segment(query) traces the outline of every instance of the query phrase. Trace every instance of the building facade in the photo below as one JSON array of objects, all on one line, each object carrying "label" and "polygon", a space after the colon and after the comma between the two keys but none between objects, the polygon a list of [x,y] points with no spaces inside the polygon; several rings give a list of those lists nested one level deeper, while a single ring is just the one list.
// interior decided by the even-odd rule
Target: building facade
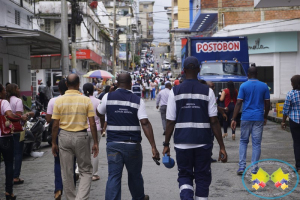
[{"label": "building facade", "polygon": [[154,37],[153,36],[153,28],[154,24],[153,15],[153,8],[155,1],[141,1],[139,7],[139,18],[141,22],[142,30],[141,36],[142,34],[142,40],[146,47],[150,47]]}]

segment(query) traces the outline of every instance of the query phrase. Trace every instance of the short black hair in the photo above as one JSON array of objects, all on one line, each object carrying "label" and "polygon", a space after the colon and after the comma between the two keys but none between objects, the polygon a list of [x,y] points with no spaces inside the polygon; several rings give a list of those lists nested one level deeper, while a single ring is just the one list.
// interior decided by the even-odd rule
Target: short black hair
[{"label": "short black hair", "polygon": [[72,74],[69,74],[67,78],[67,85],[70,86],[74,87],[78,85],[79,85],[80,80],[78,75],[77,74],[73,74],[76,76],[74,77],[76,78],[70,79],[70,77]]},{"label": "short black hair", "polygon": [[291,82],[294,90],[300,90],[300,75],[295,75],[291,78]]},{"label": "short black hair", "polygon": [[62,81],[61,79],[58,85],[59,90],[63,96],[65,93],[68,89],[67,84],[66,86],[66,81],[63,77]]}]

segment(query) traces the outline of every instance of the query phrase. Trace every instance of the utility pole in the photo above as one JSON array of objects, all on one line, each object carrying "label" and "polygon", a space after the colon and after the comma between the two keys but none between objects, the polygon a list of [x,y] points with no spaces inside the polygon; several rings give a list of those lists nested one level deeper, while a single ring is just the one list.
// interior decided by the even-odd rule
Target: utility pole
[{"label": "utility pole", "polygon": [[113,54],[112,58],[113,56],[112,67],[112,72],[113,76],[115,76],[116,70],[116,0],[114,0],[113,11],[114,15],[113,26]]},{"label": "utility pole", "polygon": [[130,33],[128,25],[128,18],[127,16],[127,21],[126,30],[127,28],[126,33],[127,31],[126,38],[126,70],[130,69],[129,68],[128,62],[129,58],[128,60],[129,54],[129,35]]},{"label": "utility pole", "polygon": [[68,18],[67,1],[65,0],[61,0],[61,31],[62,49],[61,55],[62,71],[62,75],[66,77],[69,73],[69,55],[68,36]]},{"label": "utility pole", "polygon": [[71,52],[72,58],[71,62],[72,70],[73,73],[76,73],[77,64],[76,63],[76,28],[77,12],[77,0],[74,0],[71,2],[72,6],[72,20],[71,27],[72,37]]}]

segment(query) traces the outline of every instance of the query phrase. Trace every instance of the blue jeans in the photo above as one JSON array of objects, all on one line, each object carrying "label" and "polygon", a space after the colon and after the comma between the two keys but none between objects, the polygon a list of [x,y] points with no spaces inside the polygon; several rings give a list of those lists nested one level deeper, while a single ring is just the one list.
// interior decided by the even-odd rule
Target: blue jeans
[{"label": "blue jeans", "polygon": [[[180,196],[181,200],[193,200],[194,196],[202,198],[207,198],[209,194],[209,187],[211,183],[212,178],[211,173],[211,161],[212,145],[208,145],[206,146],[197,148],[185,149],[180,149],[175,147],[177,164],[179,173],[178,174],[178,179],[180,191]],[[193,182],[195,178],[196,190],[194,193]]]},{"label": "blue jeans", "polygon": [[155,89],[154,87],[151,91],[151,99],[155,99]]},{"label": "blue jeans", "polygon": [[0,155],[2,154],[5,166],[5,191],[12,195],[13,191],[13,169],[14,151],[14,143],[13,136],[10,136],[6,137],[0,137]]},{"label": "blue jeans", "polygon": [[21,141],[20,143],[20,133],[15,133],[13,134],[14,144],[14,178],[19,178],[21,170],[23,154],[24,141]]},{"label": "blue jeans", "polygon": [[251,133],[252,141],[252,158],[251,160],[252,164],[259,160],[260,159],[261,149],[261,143],[262,139],[263,127],[264,122],[262,121],[241,121],[241,134],[239,152],[239,168],[246,168],[247,144],[248,146],[249,140],[250,135]]},{"label": "blue jeans", "polygon": [[131,195],[133,200],[143,200],[145,196],[144,193],[144,187],[143,178],[141,173],[143,161],[143,157],[141,144],[129,144],[109,142],[107,144],[107,149],[108,169],[109,175],[106,187],[105,200],[121,200],[121,183],[122,173],[124,165],[125,165],[128,172],[128,184]]},{"label": "blue jeans", "polygon": [[[60,190],[62,193],[63,191],[63,185],[61,173],[61,169],[59,153],[58,153],[56,157],[54,157],[54,169],[55,181],[54,179],[55,184],[55,188],[54,193],[55,193]],[[74,182],[76,187],[76,176],[75,172],[76,166],[76,159],[74,159]],[[58,136],[56,140],[58,146]],[[60,128],[59,130],[58,134],[59,136]]]}]

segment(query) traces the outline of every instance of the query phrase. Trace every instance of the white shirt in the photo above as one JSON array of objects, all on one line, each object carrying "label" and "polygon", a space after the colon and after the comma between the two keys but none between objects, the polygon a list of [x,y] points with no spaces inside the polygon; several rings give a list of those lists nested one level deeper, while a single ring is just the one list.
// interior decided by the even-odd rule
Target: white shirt
[{"label": "white shirt", "polygon": [[[174,121],[176,120],[176,104],[173,90],[171,90],[169,94],[168,102],[167,107],[166,119]],[[214,93],[212,89],[209,89],[209,94],[208,111],[209,117],[212,117],[217,116],[218,111],[217,110],[217,106]],[[181,149],[188,149],[201,147],[207,145],[205,144],[174,144],[174,147]]]},{"label": "white shirt", "polygon": [[171,90],[167,88],[166,88],[162,90],[161,90],[157,96],[156,103],[157,107],[158,105],[160,106],[167,105],[168,103],[169,94]]}]

